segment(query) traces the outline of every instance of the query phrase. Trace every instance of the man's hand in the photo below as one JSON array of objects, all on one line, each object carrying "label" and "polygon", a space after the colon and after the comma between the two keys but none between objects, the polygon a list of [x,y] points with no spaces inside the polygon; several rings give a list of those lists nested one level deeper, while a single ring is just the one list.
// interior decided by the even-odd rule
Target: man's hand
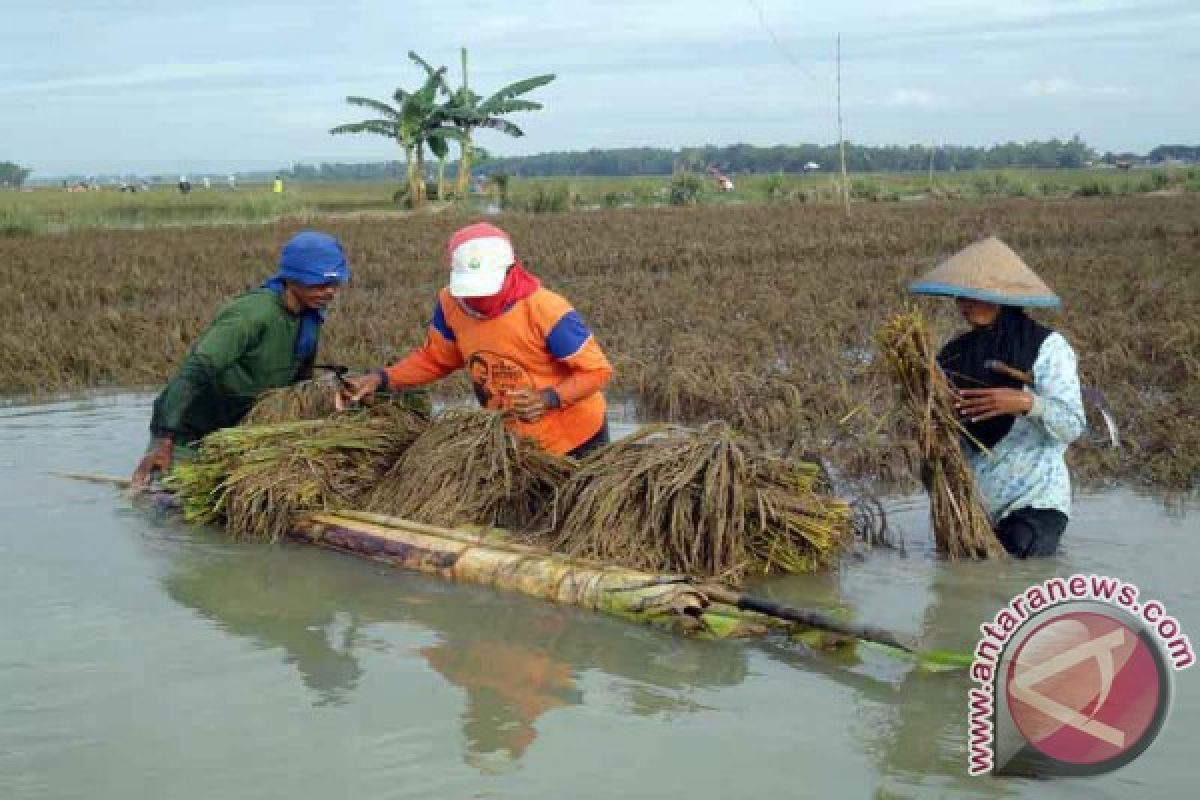
[{"label": "man's hand", "polygon": [[341,411],[373,395],[382,386],[382,378],[377,371],[360,376],[346,378],[339,389],[335,399],[335,406],[337,410]]},{"label": "man's hand", "polygon": [[531,389],[521,389],[508,392],[509,408],[522,422],[531,423],[538,421],[544,416],[549,407],[546,399],[542,393]]},{"label": "man's hand", "polygon": [[143,489],[148,486],[155,472],[165,474],[170,470],[173,459],[173,440],[169,437],[161,437],[154,440],[149,451],[140,461],[131,479],[132,488]]},{"label": "man's hand", "polygon": [[972,422],[978,422],[1004,415],[1020,416],[1032,410],[1034,395],[1021,389],[1003,388],[991,389],[964,389],[959,391],[956,407],[961,415],[968,418]]}]

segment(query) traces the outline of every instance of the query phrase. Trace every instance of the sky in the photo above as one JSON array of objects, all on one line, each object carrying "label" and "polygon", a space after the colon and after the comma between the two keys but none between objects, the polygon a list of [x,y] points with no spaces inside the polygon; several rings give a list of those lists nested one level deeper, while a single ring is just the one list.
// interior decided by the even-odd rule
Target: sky
[{"label": "sky", "polygon": [[612,147],[749,143],[762,145],[837,141],[835,36],[842,40],[842,110],[846,139],[867,144],[976,144],[1080,136],[1099,150],[1143,152],[1161,143],[1200,144],[1200,3],[1195,0],[965,0],[804,2],[799,0],[362,0],[3,0],[4,24],[0,29],[0,158],[34,168],[36,178],[65,174],[155,173],[271,169],[296,163],[380,161],[401,157],[396,143],[377,136],[330,136],[329,127],[365,117],[343,99],[352,94],[388,99],[397,86],[414,87],[424,76],[406,55],[411,48],[458,79],[458,47],[469,48],[471,85],[481,94],[520,78],[551,71],[558,79],[533,95],[546,109],[514,118],[527,132],[520,140],[484,131],[479,142],[497,155]]}]

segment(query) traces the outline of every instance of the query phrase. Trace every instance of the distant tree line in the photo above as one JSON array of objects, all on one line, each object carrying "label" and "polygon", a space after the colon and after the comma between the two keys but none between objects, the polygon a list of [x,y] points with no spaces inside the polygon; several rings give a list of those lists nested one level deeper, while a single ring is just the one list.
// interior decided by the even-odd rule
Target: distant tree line
[{"label": "distant tree line", "polygon": [[0,162],[0,187],[20,187],[31,172],[31,170],[9,161]]},{"label": "distant tree line", "polygon": [[[803,144],[791,146],[758,147],[744,143],[727,146],[688,147],[680,149],[640,148],[540,154],[526,157],[494,159],[488,163],[488,170],[531,176],[668,174],[680,168],[696,170],[712,166],[734,173],[802,172],[812,164],[827,171],[841,168],[838,145]],[[1077,136],[1067,141],[1054,139],[1042,142],[1010,143],[988,147],[911,145],[907,146],[870,146],[846,143],[847,170],[854,172],[891,172],[928,170],[945,171],[1013,167],[1081,167],[1096,157],[1094,151]]]},{"label": "distant tree line", "polygon": [[1149,161],[1156,163],[1168,160],[1178,160],[1194,162],[1200,161],[1200,146],[1174,145],[1160,145],[1152,150],[1147,157]]},{"label": "distant tree line", "polygon": [[[347,181],[402,177],[405,172],[405,164],[399,160],[380,163],[323,163],[317,166],[298,164],[285,172],[284,176],[301,181]],[[254,173],[254,177],[260,177],[266,180],[273,173]]]},{"label": "distant tree line", "polygon": [[[815,164],[822,172],[840,169],[838,145],[803,144],[766,147],[737,144],[728,146],[685,147],[680,149],[641,147],[546,153],[519,157],[489,157],[478,164],[478,171],[530,177],[543,176],[623,176],[668,174],[681,169],[699,171],[711,166],[732,173],[801,172]],[[1000,168],[1078,168],[1093,163],[1115,164],[1119,161],[1161,163],[1164,159],[1200,160],[1200,146],[1161,145],[1146,155],[1106,153],[1102,158],[1077,135],[1070,139],[998,144],[988,147],[949,145],[869,146],[847,143],[847,169],[852,172],[897,172],[933,170],[940,172]],[[401,166],[397,161],[371,164],[323,164],[316,166],[297,165],[288,174],[299,180],[342,180],[394,178]],[[457,174],[457,162],[451,162],[447,169]]]}]

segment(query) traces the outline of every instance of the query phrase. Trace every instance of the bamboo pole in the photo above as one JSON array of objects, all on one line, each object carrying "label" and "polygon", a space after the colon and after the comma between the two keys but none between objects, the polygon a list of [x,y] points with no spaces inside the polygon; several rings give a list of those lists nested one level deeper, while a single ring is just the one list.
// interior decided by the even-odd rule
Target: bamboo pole
[{"label": "bamboo pole", "polygon": [[845,140],[843,132],[843,124],[841,94],[841,49],[839,32],[836,39],[836,78],[838,135],[840,152],[840,162],[842,181],[842,194],[844,210],[848,217],[850,212],[850,199],[846,161]]}]

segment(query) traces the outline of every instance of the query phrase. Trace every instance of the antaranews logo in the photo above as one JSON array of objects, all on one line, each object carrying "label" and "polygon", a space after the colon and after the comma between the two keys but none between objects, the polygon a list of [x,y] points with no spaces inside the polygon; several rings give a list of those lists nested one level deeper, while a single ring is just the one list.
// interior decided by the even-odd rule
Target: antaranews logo
[{"label": "antaranews logo", "polygon": [[968,772],[1045,777],[1095,775],[1114,770],[1134,760],[1150,746],[1166,722],[1173,694],[1173,673],[1193,666],[1195,659],[1190,641],[1160,601],[1139,602],[1139,588],[1118,579],[1093,574],[1049,579],[1026,589],[980,628],[982,636],[974,652],[971,679],[979,685],[970,689],[968,708]]}]

